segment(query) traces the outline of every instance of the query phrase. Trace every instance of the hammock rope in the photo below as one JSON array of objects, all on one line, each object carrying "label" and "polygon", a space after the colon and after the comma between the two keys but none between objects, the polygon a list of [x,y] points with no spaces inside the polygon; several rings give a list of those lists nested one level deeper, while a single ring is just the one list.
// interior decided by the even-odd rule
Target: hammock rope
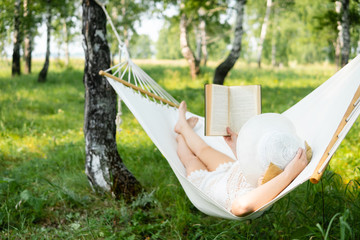
[{"label": "hammock rope", "polygon": [[[197,188],[186,178],[186,171],[176,152],[177,144],[175,139],[176,135],[173,130],[178,118],[178,102],[148,75],[130,59],[126,46],[121,41],[112,22],[103,5],[99,4],[104,11],[118,39],[122,55],[120,63],[104,71],[100,71],[100,75],[105,76],[107,80],[124,102],[168,162],[193,205],[205,214],[226,219],[239,220],[253,219],[258,217],[273,204],[301,184],[309,179],[314,183],[318,182],[325,169],[336,150],[360,114],[360,60],[360,55],[353,59],[350,63],[288,110],[282,113],[292,121],[300,138],[307,140],[313,151],[313,158],[306,168],[274,199],[253,213],[245,217],[237,217]],[[207,144],[221,152],[235,159],[234,155],[222,137],[204,137],[204,118],[198,115],[199,121],[194,130]],[[195,116],[195,114],[188,112],[186,117]],[[114,75],[108,73],[116,68]]]},{"label": "hammock rope", "polygon": [[128,87],[145,95],[154,99],[155,100],[161,101],[163,103],[170,105],[170,106],[178,108],[179,104],[179,103],[175,101],[171,101],[170,99],[166,99],[157,95],[152,92],[148,91],[143,88],[137,86],[127,81],[125,81],[120,78],[114,76],[106,72],[101,70],[99,73],[101,75],[116,81],[123,84]]}]

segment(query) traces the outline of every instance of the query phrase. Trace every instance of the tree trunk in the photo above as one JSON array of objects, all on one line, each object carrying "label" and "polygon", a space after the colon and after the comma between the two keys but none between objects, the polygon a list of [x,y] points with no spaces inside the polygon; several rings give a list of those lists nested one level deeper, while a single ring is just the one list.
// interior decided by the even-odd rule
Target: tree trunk
[{"label": "tree trunk", "polygon": [[[28,24],[24,31],[24,37],[25,35],[24,42],[24,52],[25,68],[24,70],[26,74],[30,74],[31,73],[31,69],[32,51],[32,43],[31,28],[32,26]],[[28,19],[30,16],[28,15],[32,12],[29,11],[29,4],[30,0],[24,0],[23,4],[24,10],[24,19]]]},{"label": "tree trunk", "polygon": [[24,54],[25,64],[25,68],[24,70],[26,74],[30,74],[31,73],[32,61],[32,37],[28,32],[25,36],[24,43]]},{"label": "tree trunk", "polygon": [[116,198],[123,196],[126,200],[139,193],[141,189],[140,184],[124,165],[122,160],[117,151],[115,118],[116,114],[116,93],[104,77],[99,75],[99,70],[104,70],[110,68],[110,53],[108,44],[106,38],[106,16],[100,7],[92,0],[82,0],[83,13],[82,32],[84,37],[85,65],[83,82],[85,86],[85,111],[84,130],[86,149],[86,159],[85,170],[89,181],[93,189],[98,192],[112,192]]},{"label": "tree trunk", "polygon": [[277,45],[276,47],[277,42],[278,26],[277,18],[278,12],[277,8],[273,9],[273,14],[272,31],[272,46],[271,57],[271,61],[272,67],[276,67],[277,65],[276,54],[277,56]]},{"label": "tree trunk", "polygon": [[243,28],[242,26],[243,22],[244,10],[244,6],[246,2],[246,0],[237,0],[236,2],[236,6],[235,6],[237,14],[236,18],[234,36],[235,34],[234,39],[231,51],[228,57],[216,68],[213,83],[218,84],[223,84],[228,73],[232,68],[236,62],[240,55],[241,48],[241,44],[243,32]]},{"label": "tree trunk", "polygon": [[[341,65],[341,47],[343,44],[343,40],[342,27],[340,19],[337,22],[338,37],[337,38],[335,45],[335,60],[337,68],[339,69]],[[341,3],[340,1],[336,1],[335,4],[335,9],[336,13],[340,16],[341,12]]]},{"label": "tree trunk", "polygon": [[198,27],[195,23],[194,30],[196,42],[196,52],[195,59],[199,59],[197,60],[201,61],[202,55],[202,50],[201,46],[202,42],[201,35],[200,31],[199,26]]},{"label": "tree trunk", "polygon": [[21,4],[21,0],[16,0],[15,2],[14,21],[13,43],[14,47],[13,46],[12,65],[12,76],[19,75],[21,74],[20,59],[20,48],[22,35],[20,31],[20,16]]},{"label": "tree trunk", "polygon": [[63,33],[65,37],[65,45],[64,49],[65,65],[67,68],[69,65],[70,60],[69,51],[69,31],[67,25],[66,20],[64,20],[63,27]]},{"label": "tree trunk", "polygon": [[349,12],[349,0],[341,0],[342,9],[341,14],[341,20],[342,36],[343,42],[341,50],[341,67],[345,66],[348,63],[350,51],[350,31]]},{"label": "tree trunk", "polygon": [[201,37],[201,51],[203,56],[204,62],[204,66],[206,66],[208,57],[207,47],[206,34],[206,23],[204,19],[200,20],[199,29]]},{"label": "tree trunk", "polygon": [[261,63],[262,53],[264,41],[266,37],[267,28],[269,20],[270,12],[271,12],[272,0],[267,0],[267,4],[266,11],[263,24],[262,25],[259,44],[258,46],[257,53],[258,54],[257,59],[258,67],[261,68]]},{"label": "tree trunk", "polygon": [[51,0],[48,0],[47,3],[47,18],[46,22],[47,28],[47,42],[46,51],[45,62],[43,67],[39,74],[38,78],[38,82],[45,82],[46,80],[47,75],[49,66],[50,48],[51,27],[51,21],[52,17],[51,12],[51,8],[50,4]]},{"label": "tree trunk", "polygon": [[180,25],[180,45],[182,54],[187,61],[189,65],[190,69],[190,72],[192,79],[195,79],[198,74],[200,73],[200,69],[199,65],[200,63],[195,57],[193,52],[190,47],[188,42],[187,25],[187,18],[184,12],[181,14]]},{"label": "tree trunk", "polygon": [[276,67],[277,63],[276,62],[276,44],[275,35],[272,39],[272,46],[271,57],[271,61],[272,67]]}]

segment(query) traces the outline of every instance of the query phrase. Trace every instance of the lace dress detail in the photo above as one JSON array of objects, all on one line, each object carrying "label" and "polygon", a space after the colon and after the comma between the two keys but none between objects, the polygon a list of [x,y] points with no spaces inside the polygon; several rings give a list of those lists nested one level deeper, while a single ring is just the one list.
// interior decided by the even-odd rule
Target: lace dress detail
[{"label": "lace dress detail", "polygon": [[230,162],[222,164],[214,171],[210,172],[205,170],[198,170],[191,173],[187,178],[202,191],[221,205],[225,207],[229,211],[231,210],[231,206],[233,201],[238,197],[254,189],[246,180],[241,170],[239,163],[237,162]]}]

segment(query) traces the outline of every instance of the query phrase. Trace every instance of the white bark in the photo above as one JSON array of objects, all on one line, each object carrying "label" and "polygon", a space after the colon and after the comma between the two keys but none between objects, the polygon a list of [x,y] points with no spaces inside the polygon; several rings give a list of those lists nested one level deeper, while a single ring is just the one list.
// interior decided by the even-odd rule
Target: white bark
[{"label": "white bark", "polygon": [[46,51],[45,62],[43,67],[39,74],[38,78],[38,82],[45,82],[46,80],[47,75],[49,66],[50,56],[50,45],[51,27],[51,22],[52,16],[51,11],[50,0],[48,0],[47,3],[47,16],[46,20],[47,32],[47,40]]},{"label": "white bark", "polygon": [[199,29],[201,37],[201,50],[203,57],[204,61],[204,65],[205,67],[207,62],[208,56],[207,48],[206,31],[206,24],[205,20],[202,19],[200,22],[199,27]]},{"label": "white bark", "polygon": [[195,57],[193,52],[190,47],[188,42],[187,25],[187,18],[184,12],[181,14],[180,25],[180,45],[182,54],[187,61],[189,65],[190,69],[190,73],[193,79],[197,78],[196,77],[199,73],[200,72],[199,63]]},{"label": "white bark", "polygon": [[[339,20],[338,19],[337,24],[338,36],[336,41],[335,52],[335,61],[338,69],[339,67],[340,69],[341,61],[340,57],[341,55],[341,47],[343,44],[343,38],[341,21]],[[336,13],[340,15],[341,13],[341,1],[336,1],[335,4],[335,9]]]},{"label": "white bark", "polygon": [[[24,53],[25,67],[24,72],[28,74],[31,73],[31,60],[32,46],[32,42],[31,29],[30,31],[31,26],[27,26],[24,30]],[[26,20],[30,13],[29,8],[29,1],[31,0],[25,0],[23,1],[24,15],[23,13],[25,21]]]},{"label": "white bark", "polygon": [[98,74],[100,70],[107,70],[110,66],[110,53],[108,44],[106,38],[106,18],[101,8],[92,0],[83,0],[83,28],[85,59],[84,79],[85,91],[85,110],[84,127],[86,158],[85,172],[93,189],[100,192],[109,191],[118,198],[123,197],[129,200],[140,192],[141,188],[140,184],[126,167],[117,151],[115,118],[116,114],[116,94],[109,84],[106,79]]},{"label": "white bark", "polygon": [[348,62],[350,51],[350,34],[349,5],[349,0],[342,0],[341,3],[342,10],[341,11],[341,23],[342,35],[341,54],[341,67],[345,66]]},{"label": "white bark", "polygon": [[202,53],[201,44],[202,43],[201,39],[201,35],[199,27],[200,26],[196,26],[195,24],[194,29],[196,41],[196,56],[195,56],[198,61],[200,61],[202,57]]},{"label": "white bark", "polygon": [[63,27],[63,33],[65,37],[64,56],[65,54],[65,66],[69,66],[69,58],[70,60],[69,51],[69,35],[67,26],[66,21],[67,20],[64,20]]}]

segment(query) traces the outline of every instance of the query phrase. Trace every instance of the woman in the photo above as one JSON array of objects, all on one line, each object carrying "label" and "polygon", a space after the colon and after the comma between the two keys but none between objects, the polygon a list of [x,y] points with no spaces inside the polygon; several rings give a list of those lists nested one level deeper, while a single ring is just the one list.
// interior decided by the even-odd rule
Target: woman
[{"label": "woman", "polygon": [[[264,184],[254,188],[248,183],[242,173],[238,163],[228,156],[208,146],[193,130],[193,128],[199,119],[193,117],[186,120],[186,116],[187,107],[184,101],[180,104],[179,111],[179,118],[174,130],[178,134],[177,139],[178,145],[177,152],[179,157],[186,169],[187,175],[190,181],[191,181],[216,201],[221,204],[235,215],[240,216],[244,216],[255,211],[276,197],[284,188],[288,186],[299,173],[307,166],[308,162],[304,149],[299,148],[294,158],[285,168],[283,172]],[[229,137],[225,137],[225,140],[235,154],[237,134],[233,132],[228,128]]]}]

